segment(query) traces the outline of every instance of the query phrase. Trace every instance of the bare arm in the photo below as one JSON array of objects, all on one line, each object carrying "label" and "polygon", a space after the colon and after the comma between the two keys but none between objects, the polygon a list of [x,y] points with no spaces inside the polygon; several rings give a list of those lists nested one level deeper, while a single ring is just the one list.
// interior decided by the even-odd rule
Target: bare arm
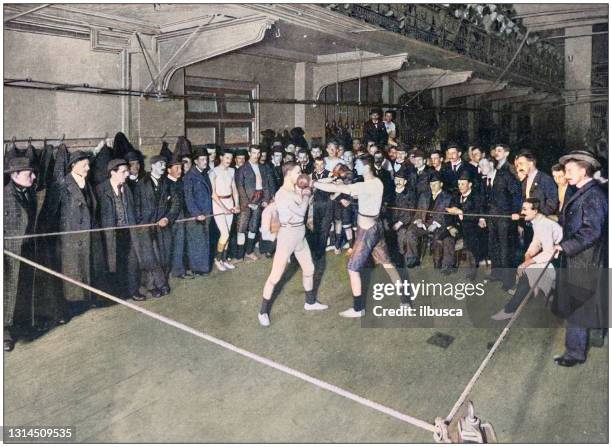
[{"label": "bare arm", "polygon": [[338,184],[328,183],[324,183],[319,181],[315,181],[313,186],[317,189],[325,192],[336,193],[340,193],[350,195],[352,195],[352,193],[350,185]]}]

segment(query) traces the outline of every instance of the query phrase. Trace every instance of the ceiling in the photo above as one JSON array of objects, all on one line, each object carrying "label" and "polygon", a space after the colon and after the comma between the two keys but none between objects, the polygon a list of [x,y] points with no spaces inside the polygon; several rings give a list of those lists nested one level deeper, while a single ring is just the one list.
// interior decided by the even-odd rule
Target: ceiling
[{"label": "ceiling", "polygon": [[596,24],[608,22],[608,3],[584,3],[562,4],[540,3],[514,3],[513,5],[517,14],[516,18],[520,18],[524,26],[532,32],[555,30],[571,27],[595,25]]}]

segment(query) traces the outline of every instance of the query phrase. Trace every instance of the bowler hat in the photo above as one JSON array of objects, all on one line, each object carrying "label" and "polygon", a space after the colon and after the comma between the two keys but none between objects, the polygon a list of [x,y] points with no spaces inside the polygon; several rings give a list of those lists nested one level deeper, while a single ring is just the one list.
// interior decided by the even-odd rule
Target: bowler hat
[{"label": "bowler hat", "polygon": [[117,158],[119,159],[114,159],[110,160],[107,164],[107,172],[109,172],[116,169],[120,166],[124,165],[128,166],[128,162],[124,159]]},{"label": "bowler hat", "polygon": [[194,149],[193,153],[193,157],[192,157],[194,160],[201,156],[208,157],[209,155],[208,150],[202,147],[198,147]]},{"label": "bowler hat", "polygon": [[429,182],[432,183],[430,182],[443,181],[439,172],[434,170],[434,171],[431,172],[429,176]]},{"label": "bowler hat", "polygon": [[31,160],[27,157],[15,157],[9,159],[5,166],[4,171],[5,174],[9,174],[15,172],[23,171],[28,170],[33,171],[37,171],[37,168],[33,166]]},{"label": "bowler hat", "polygon": [[473,182],[473,177],[469,170],[463,170],[460,174],[457,180],[466,180],[470,182]]},{"label": "bowler hat", "polygon": [[140,157],[138,153],[134,151],[131,151],[127,153],[124,158],[128,163],[132,161],[140,161]]},{"label": "bowler hat", "polygon": [[71,152],[69,156],[69,161],[68,166],[70,167],[77,162],[84,159],[88,159],[90,158],[90,154],[86,152],[78,150],[77,151]]},{"label": "bowler hat", "polygon": [[577,160],[586,162],[590,164],[595,170],[599,170],[601,168],[601,164],[597,159],[594,154],[589,151],[585,150],[574,150],[563,156],[559,160],[560,164],[564,164],[571,160]]}]

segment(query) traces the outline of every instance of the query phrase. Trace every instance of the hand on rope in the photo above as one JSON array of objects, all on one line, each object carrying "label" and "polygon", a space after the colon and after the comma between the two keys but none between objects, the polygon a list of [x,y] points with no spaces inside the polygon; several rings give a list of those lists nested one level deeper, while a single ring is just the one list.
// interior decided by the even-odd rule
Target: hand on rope
[{"label": "hand on rope", "polygon": [[[8,236],[4,237],[4,240],[15,240],[35,238],[41,237],[60,236],[72,234],[82,234],[108,231],[156,227],[164,227],[168,224],[162,225],[161,223],[165,218],[164,218],[159,221],[154,223],[130,225],[126,226],[109,227],[95,228],[83,230],[68,231],[44,233],[22,235],[16,236]],[[224,215],[225,211],[221,213],[219,213],[186,218],[176,220],[175,223],[180,223],[196,221],[202,221],[215,216]]]}]

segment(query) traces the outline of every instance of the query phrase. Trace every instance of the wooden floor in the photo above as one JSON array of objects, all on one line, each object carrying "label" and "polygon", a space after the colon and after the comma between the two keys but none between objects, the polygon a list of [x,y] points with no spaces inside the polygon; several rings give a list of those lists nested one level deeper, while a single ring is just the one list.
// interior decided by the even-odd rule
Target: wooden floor
[{"label": "wooden floor", "polygon": [[[431,442],[431,434],[240,356],[117,304],[89,312],[29,343],[19,342],[14,351],[4,356],[4,425],[74,425],[78,442]],[[273,307],[271,328],[260,328],[257,319],[262,284],[270,268],[270,260],[241,264],[234,272],[215,272],[208,277],[172,282],[172,295],[143,303],[145,307],[207,333],[415,417],[433,422],[435,416],[445,416],[486,354],[488,344],[496,338],[504,324],[482,329],[446,328],[363,329],[357,321],[342,319],[336,314],[351,304],[345,257],[328,255],[319,293],[321,301],[330,304],[329,312],[305,313],[299,273],[289,277]],[[470,398],[475,402],[477,413],[493,425],[501,442],[608,442],[608,347],[591,350],[587,364],[565,370],[554,365],[552,356],[563,351],[563,329],[532,329],[516,327],[512,331],[483,374]],[[455,338],[446,350],[425,342],[439,330]],[[489,297],[486,312],[499,309],[506,297],[500,293]]]}]

